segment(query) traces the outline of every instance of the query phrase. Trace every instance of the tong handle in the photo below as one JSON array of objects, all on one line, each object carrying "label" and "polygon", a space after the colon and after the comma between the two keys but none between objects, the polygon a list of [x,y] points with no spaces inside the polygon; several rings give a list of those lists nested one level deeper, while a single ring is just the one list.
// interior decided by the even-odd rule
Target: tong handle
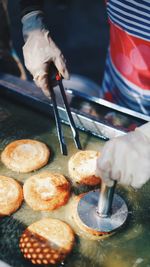
[{"label": "tong handle", "polygon": [[50,66],[49,70],[50,74],[49,81],[50,86],[53,87],[57,86],[59,84],[59,80],[62,79],[61,73],[60,75],[54,64],[52,63]]},{"label": "tong handle", "polygon": [[62,79],[59,79],[59,85],[61,93],[64,103],[65,107],[68,117],[71,129],[73,134],[73,138],[76,146],[78,149],[82,149],[81,144],[79,139],[79,135],[74,122],[70,109],[67,99],[64,88],[62,83]]},{"label": "tong handle", "polygon": [[59,85],[60,90],[64,104],[68,117],[69,123],[73,134],[73,138],[76,146],[78,149],[82,149],[81,144],[79,139],[79,135],[74,122],[70,109],[65,92],[62,81],[62,77],[60,73],[59,73],[54,65],[55,64],[51,64],[50,69],[51,74],[51,78],[49,81],[51,97],[52,97],[52,101],[54,109],[54,112],[56,123],[57,128],[59,136],[59,139],[61,147],[61,151],[66,155],[67,148],[65,144],[60,122],[59,117],[55,95],[53,88],[54,87],[57,85]]},{"label": "tong handle", "polygon": [[55,117],[56,127],[58,135],[58,138],[60,146],[61,153],[64,155],[67,155],[67,148],[64,138],[63,132],[61,127],[61,123],[59,117],[59,113],[58,111],[56,99],[54,91],[53,86],[55,86],[54,81],[55,83],[54,74],[55,74],[54,71],[55,70],[52,65],[51,68],[51,72],[52,78],[49,78],[49,91],[51,96],[51,100],[53,105],[54,117]]},{"label": "tong handle", "polygon": [[59,114],[58,112],[56,100],[55,95],[53,89],[53,87],[51,87],[51,96],[53,107],[56,124],[57,132],[58,133],[58,137],[60,145],[61,152],[63,155],[67,155],[67,146],[66,146],[62,130],[61,125],[59,118]]}]

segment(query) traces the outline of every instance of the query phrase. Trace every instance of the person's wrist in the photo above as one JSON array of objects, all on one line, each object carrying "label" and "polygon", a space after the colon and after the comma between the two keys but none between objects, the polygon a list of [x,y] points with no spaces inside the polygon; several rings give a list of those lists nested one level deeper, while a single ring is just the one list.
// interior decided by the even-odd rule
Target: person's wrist
[{"label": "person's wrist", "polygon": [[40,10],[35,10],[37,11],[33,11],[29,13],[22,17],[22,21],[21,19],[23,26],[23,33],[24,41],[26,41],[30,35],[32,33],[36,32],[40,30],[40,31],[44,29],[46,29],[46,27],[44,21],[44,13]]}]

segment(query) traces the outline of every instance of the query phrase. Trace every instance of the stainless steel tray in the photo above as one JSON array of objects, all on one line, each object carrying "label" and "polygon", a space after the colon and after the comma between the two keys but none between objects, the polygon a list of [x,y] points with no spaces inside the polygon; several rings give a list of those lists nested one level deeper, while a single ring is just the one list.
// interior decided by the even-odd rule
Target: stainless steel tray
[{"label": "stainless steel tray", "polygon": [[[89,132],[93,135],[106,139],[107,139],[121,135],[148,121],[150,121],[150,117],[134,111],[128,109],[98,98],[89,96],[80,92],[75,91],[73,88],[69,88],[67,81],[64,81],[64,85],[66,89],[67,98],[71,108],[73,117],[75,121],[76,125],[79,129],[84,131]],[[0,73],[0,93],[5,95],[11,98],[19,101],[30,106],[46,113],[49,115],[53,115],[52,104],[43,94],[40,89],[35,86],[33,82],[23,81],[18,78],[11,75],[4,74]],[[57,98],[60,118],[64,123],[68,124],[68,119],[61,100],[57,86],[56,88]]]}]

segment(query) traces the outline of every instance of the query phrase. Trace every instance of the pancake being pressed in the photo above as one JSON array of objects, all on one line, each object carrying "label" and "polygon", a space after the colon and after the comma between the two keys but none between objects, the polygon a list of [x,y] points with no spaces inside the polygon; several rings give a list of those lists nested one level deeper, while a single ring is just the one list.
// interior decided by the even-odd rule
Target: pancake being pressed
[{"label": "pancake being pressed", "polygon": [[36,170],[42,167],[47,164],[48,160],[49,160],[50,152],[47,146],[43,143],[35,140],[28,139],[25,139],[21,140],[17,140],[12,142],[6,146],[1,155],[1,159],[5,166],[10,169],[17,172],[26,173]]},{"label": "pancake being pressed", "polygon": [[30,207],[34,210],[50,210],[48,211],[53,210],[62,206],[66,204],[69,198],[70,194],[70,184],[63,175],[62,175],[58,173],[53,173],[49,171],[46,171],[41,173],[34,175],[27,179],[25,183],[23,188],[24,196],[25,200]]},{"label": "pancake being pressed", "polygon": [[80,151],[75,154],[69,159],[68,166],[69,175],[73,182],[80,184],[91,185],[96,185],[100,184],[100,178],[95,176],[96,168],[96,163],[98,156],[99,158],[100,153],[96,151],[88,150],[84,150],[86,151]]},{"label": "pancake being pressed", "polygon": [[12,214],[14,212],[20,207],[23,200],[23,193],[21,185],[16,181],[12,178],[4,176],[0,176],[0,216],[4,216]]},{"label": "pancake being pressed", "polygon": [[29,259],[32,263],[37,265],[40,264],[56,264],[64,260],[66,257],[72,250],[75,240],[74,234],[70,226],[61,220],[48,218],[45,218],[32,224],[25,230],[21,236],[19,246],[25,258]]}]

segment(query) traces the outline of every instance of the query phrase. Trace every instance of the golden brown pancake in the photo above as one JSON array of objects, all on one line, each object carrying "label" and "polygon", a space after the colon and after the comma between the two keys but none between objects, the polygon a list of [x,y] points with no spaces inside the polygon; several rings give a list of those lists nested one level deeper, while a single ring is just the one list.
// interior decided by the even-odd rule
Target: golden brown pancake
[{"label": "golden brown pancake", "polygon": [[1,155],[1,159],[4,164],[10,169],[17,172],[27,173],[38,169],[42,167],[47,164],[50,154],[50,152],[48,148],[44,143],[34,140],[26,139],[22,139],[24,140],[18,140],[13,142],[6,146],[4,150]]},{"label": "golden brown pancake", "polygon": [[99,152],[90,150],[85,150],[87,151],[80,151],[73,155],[69,160],[68,165],[68,169],[70,177],[73,181],[79,184],[94,185],[96,185],[100,183],[100,178],[95,176],[96,166],[96,161],[100,154]]},{"label": "golden brown pancake", "polygon": [[17,210],[20,206],[23,200],[23,193],[22,188],[18,182],[17,182],[13,179],[9,177],[4,176],[0,176],[0,216],[2,216],[9,215]]},{"label": "golden brown pancake", "polygon": [[62,221],[57,219],[46,218],[32,224],[25,230],[20,239],[20,243],[19,245],[22,252],[25,258],[29,259],[33,264],[55,264],[64,260],[64,259],[71,251],[73,247],[75,240],[74,234],[70,226]]},{"label": "golden brown pancake", "polygon": [[39,174],[34,175],[27,179],[25,183],[23,188],[24,196],[25,200],[30,207],[34,210],[45,210],[43,211],[50,210],[48,211],[53,210],[62,206],[66,204],[69,198],[70,194],[70,185],[69,183],[64,176],[58,173],[54,173],[47,171],[46,171]]}]

